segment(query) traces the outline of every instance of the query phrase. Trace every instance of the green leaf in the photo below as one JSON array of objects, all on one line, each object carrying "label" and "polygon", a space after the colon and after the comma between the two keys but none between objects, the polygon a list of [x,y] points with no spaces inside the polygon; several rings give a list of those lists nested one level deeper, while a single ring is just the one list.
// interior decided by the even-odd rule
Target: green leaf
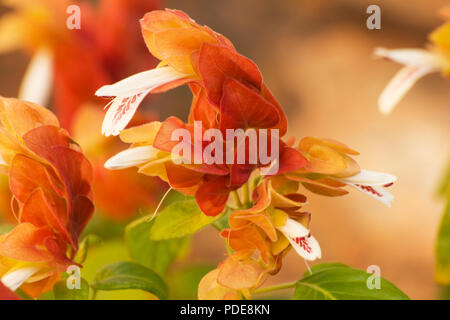
[{"label": "green leaf", "polygon": [[163,211],[160,212],[154,220],[154,223],[150,231],[150,240],[163,240],[183,237],[192,234],[220,217],[221,216],[211,217],[205,215],[198,206],[195,200],[187,200],[172,203],[166,207]]},{"label": "green leaf", "polygon": [[69,289],[67,286],[66,279],[60,281],[55,284],[53,289],[55,300],[89,300],[89,284],[85,279],[81,278],[81,284],[80,289]]},{"label": "green leaf", "polygon": [[[311,272],[314,274],[320,271],[331,268],[346,267],[348,266],[342,263],[337,262],[335,263],[323,263],[317,264],[311,267]],[[309,270],[304,273],[303,277],[308,277],[306,276],[312,275],[310,274]]]},{"label": "green leaf", "polygon": [[440,183],[438,194],[445,197],[446,196],[447,197],[447,201],[450,201],[450,200],[448,200],[450,196],[450,160],[447,166],[446,172]]},{"label": "green leaf", "polygon": [[139,264],[131,262],[115,262],[104,267],[98,271],[93,282],[91,283],[91,287],[96,290],[114,290],[137,289],[143,290],[151,293],[162,299],[168,299],[168,289],[166,284],[158,274],[152,270]]},{"label": "green leaf", "polygon": [[374,275],[361,270],[356,269],[340,264],[333,263],[331,264],[320,264],[313,267],[312,270],[313,274],[305,277],[297,282],[294,295],[294,300],[406,300],[410,298],[406,295],[390,282],[380,277],[380,289],[375,288],[369,289],[367,283],[368,277],[374,277]]},{"label": "green leaf", "polygon": [[100,243],[101,242],[101,238],[95,235],[88,235],[84,237],[79,246],[79,249],[75,257],[74,261],[80,264],[82,264],[86,259],[89,248],[89,247]]},{"label": "green leaf", "polygon": [[450,285],[450,199],[446,206],[438,234],[436,246],[436,266],[435,279],[438,284],[446,286]]},{"label": "green leaf", "polygon": [[167,270],[173,261],[177,258],[180,253],[190,242],[188,238],[177,238],[168,240],[154,241],[150,240],[150,231],[152,228],[154,221],[149,221],[149,216],[145,216],[133,222],[126,227],[125,234],[125,239],[128,249],[130,257],[132,260],[152,269],[162,276],[167,272]]}]

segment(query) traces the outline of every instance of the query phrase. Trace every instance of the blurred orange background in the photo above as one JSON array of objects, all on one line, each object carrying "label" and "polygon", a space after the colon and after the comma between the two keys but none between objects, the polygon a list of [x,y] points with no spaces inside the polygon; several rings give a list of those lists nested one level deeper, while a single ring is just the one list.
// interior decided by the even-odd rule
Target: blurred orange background
[{"label": "blurred orange background", "polygon": [[[373,59],[373,49],[379,45],[389,48],[412,47],[424,47],[428,33],[441,23],[436,11],[449,0],[372,1],[346,0],[323,0],[309,1],[289,0],[267,1],[256,0],[198,1],[166,0],[164,6],[183,10],[201,24],[205,24],[230,38],[241,53],[253,59],[262,71],[265,81],[286,111],[289,122],[289,134],[298,138],[306,136],[326,137],[340,140],[361,153],[357,160],[364,169],[394,173],[399,180],[390,190],[396,197],[391,209],[356,191],[340,199],[315,196],[305,191],[310,203],[304,208],[313,214],[312,229],[322,248],[324,261],[338,261],[364,270],[372,264],[381,267],[381,275],[394,283],[413,299],[431,299],[439,297],[439,289],[433,282],[434,262],[434,243],[444,204],[435,194],[449,158],[450,81],[436,75],[428,76],[417,84],[390,116],[382,116],[377,109],[377,98],[386,84],[399,68],[395,63]],[[18,88],[27,64],[27,57],[19,52],[0,56],[0,95],[17,96]],[[190,261],[217,263],[223,260],[225,253],[222,240],[213,228],[208,228],[196,235]],[[173,114],[187,119],[190,97],[188,88],[179,88],[173,92],[152,97],[146,104],[163,118]],[[306,270],[304,263],[295,253],[289,253],[279,274],[269,280],[267,284],[298,279]],[[371,4],[378,4],[382,10],[381,30],[367,30],[366,25],[366,8]]]}]

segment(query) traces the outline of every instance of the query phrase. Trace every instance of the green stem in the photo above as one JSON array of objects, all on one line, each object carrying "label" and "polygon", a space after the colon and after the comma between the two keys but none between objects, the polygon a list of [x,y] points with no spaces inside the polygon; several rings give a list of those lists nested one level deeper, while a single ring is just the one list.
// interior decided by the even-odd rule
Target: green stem
[{"label": "green stem", "polygon": [[251,201],[250,196],[250,191],[249,184],[248,182],[244,184],[242,189],[243,193],[243,197],[244,205],[246,205],[250,204]]},{"label": "green stem", "polygon": [[232,249],[228,243],[228,240],[225,238],[224,240],[227,252],[230,257],[233,253],[233,250]]},{"label": "green stem", "polygon": [[256,289],[252,291],[252,294],[257,294],[266,293],[274,291],[292,288],[296,286],[297,281],[293,281],[295,282],[284,283],[272,286],[264,287],[265,288]]},{"label": "green stem", "polygon": [[235,190],[231,192],[232,194],[237,207],[240,208],[244,207],[243,206],[238,194],[236,190]]},{"label": "green stem", "polygon": [[91,300],[96,300],[97,294],[98,291],[95,289],[93,289],[92,294]]}]

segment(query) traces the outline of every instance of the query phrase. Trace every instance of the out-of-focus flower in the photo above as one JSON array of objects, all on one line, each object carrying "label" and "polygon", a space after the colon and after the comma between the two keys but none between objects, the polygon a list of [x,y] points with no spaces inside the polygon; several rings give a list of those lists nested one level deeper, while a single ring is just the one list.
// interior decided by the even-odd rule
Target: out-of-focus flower
[{"label": "out-of-focus flower", "polygon": [[[46,105],[51,92],[51,101],[62,127],[68,129],[74,138],[83,148],[87,157],[92,161],[94,168],[94,190],[96,194],[97,208],[103,215],[121,221],[129,219],[141,208],[155,207],[156,200],[164,186],[160,183],[147,177],[137,177],[129,171],[112,172],[103,168],[103,162],[111,155],[117,152],[122,144],[103,138],[97,117],[99,113],[103,119],[101,99],[95,97],[94,93],[98,87],[117,80],[140,69],[153,66],[157,60],[150,56],[144,42],[140,38],[128,36],[138,33],[140,28],[138,20],[144,13],[160,7],[160,0],[141,1],[137,0],[101,0],[95,4],[84,1],[49,0],[9,1],[5,4],[13,9],[0,20],[0,53],[17,49],[24,49],[32,58],[22,83],[19,95],[22,99]],[[66,26],[66,21],[69,15],[66,11],[69,5],[80,5],[81,29],[69,30]],[[0,204],[10,202],[6,191]],[[121,189],[121,197],[110,198]],[[79,65],[83,66],[82,73]]]},{"label": "out-of-focus flower", "polygon": [[380,96],[378,102],[380,111],[384,114],[389,114],[397,104],[420,78],[430,73],[441,72],[443,76],[450,76],[450,17],[447,9],[442,11],[443,16],[449,20],[436,30],[430,34],[429,39],[431,43],[428,50],[420,49],[398,49],[390,50],[378,47],[375,51],[375,55],[392,60],[404,65],[404,66],[394,77],[389,83]]},{"label": "out-of-focus flower", "polygon": [[343,187],[347,185],[371,196],[389,206],[394,197],[385,188],[390,186],[396,181],[396,177],[390,174],[366,170],[361,170],[357,162],[349,156],[360,154],[341,143],[330,139],[320,139],[308,137],[302,139],[299,144],[299,149],[303,156],[308,160],[308,164],[301,169],[294,172],[290,172],[286,174],[288,178],[299,182],[307,189],[315,193],[327,196],[340,196],[348,193]]},{"label": "out-of-focus flower", "polygon": [[[159,0],[144,1],[132,0],[101,0],[95,6],[85,1],[51,0],[9,0],[4,3],[12,8],[11,12],[4,15],[0,21],[0,52],[7,52],[18,49],[24,49],[32,58],[21,87],[19,95],[21,99],[34,102],[46,106],[51,93],[53,91],[52,102],[62,126],[70,130],[75,112],[86,102],[95,102],[94,92],[100,86],[120,78],[129,72],[153,64],[154,60],[149,55],[143,56],[146,51],[144,43],[128,35],[138,31],[139,25],[135,22],[142,13],[159,8]],[[65,24],[68,17],[67,8],[72,4],[80,7],[81,28],[69,30]],[[80,73],[80,65],[84,67]],[[116,21],[121,21],[120,26]]]},{"label": "out-of-focus flower", "polygon": [[0,98],[0,153],[4,161],[4,168],[8,175],[13,198],[13,206],[18,222],[17,226],[7,234],[0,236],[0,279],[3,284],[13,291],[20,287],[31,296],[36,297],[43,292],[50,290],[67,266],[74,264],[73,259],[78,249],[79,236],[93,214],[94,209],[91,190],[92,172],[91,165],[81,152],[79,146],[74,143],[65,130],[61,129],[55,116],[48,110],[35,104],[14,99]]}]

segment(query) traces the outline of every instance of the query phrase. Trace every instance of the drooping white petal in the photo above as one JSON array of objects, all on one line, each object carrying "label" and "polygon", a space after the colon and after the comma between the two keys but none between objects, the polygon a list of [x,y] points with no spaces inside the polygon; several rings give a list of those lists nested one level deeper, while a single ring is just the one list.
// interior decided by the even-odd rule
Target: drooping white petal
[{"label": "drooping white petal", "polygon": [[378,186],[382,186],[393,183],[397,180],[397,177],[388,173],[373,171],[362,169],[359,173],[353,176],[338,180],[345,183],[349,183],[365,185]]},{"label": "drooping white petal", "polygon": [[142,101],[150,92],[159,87],[168,83],[181,79],[189,77],[188,75],[177,72],[171,67],[167,66],[139,73],[122,80],[114,84],[105,86],[97,90],[96,95],[104,97],[115,97],[111,103],[103,121],[102,128],[102,132],[105,136],[118,135],[127,125],[134,115],[138,107]]},{"label": "drooping white petal", "polygon": [[151,146],[139,146],[141,147],[136,147],[125,150],[117,154],[106,161],[104,165],[107,169],[113,170],[117,170],[132,167],[155,159],[159,150]]},{"label": "drooping white petal", "polygon": [[53,81],[53,57],[51,51],[46,48],[42,48],[33,56],[26,71],[19,90],[19,99],[28,101],[45,106],[47,103],[51,92]]},{"label": "drooping white petal", "polygon": [[392,202],[394,198],[392,194],[383,187],[389,186],[397,180],[395,176],[385,173],[366,170],[361,170],[361,172],[354,176],[343,179],[336,179],[339,181],[351,186],[364,193],[365,193],[378,200],[390,207]]},{"label": "drooping white petal", "polygon": [[39,271],[39,267],[25,267],[27,268],[23,268],[15,270],[6,274],[1,278],[1,282],[7,287],[11,290],[14,291],[19,288],[22,284],[34,274]]},{"label": "drooping white petal", "polygon": [[277,227],[286,237],[289,241],[298,254],[306,260],[312,261],[321,258],[321,251],[320,246],[315,238],[310,234],[309,230],[300,223],[294,220],[288,218],[284,227]]},{"label": "drooping white petal", "polygon": [[135,74],[116,83],[111,85],[106,85],[97,90],[95,94],[102,97],[129,97],[141,92],[154,89],[172,81],[189,77],[189,75],[183,74],[176,71],[169,66],[162,67],[153,69]]},{"label": "drooping white petal", "polygon": [[124,97],[118,97],[114,98],[107,111],[104,119],[102,125],[102,134],[106,136],[114,135],[115,136],[119,135],[121,130],[123,130],[128,124],[134,115],[138,107],[142,101],[150,92],[150,90],[145,90],[147,91],[140,92],[132,96],[123,98]]},{"label": "drooping white petal", "polygon": [[348,184],[351,186],[362,192],[367,194],[372,197],[380,201],[385,204],[389,207],[391,206],[391,202],[394,200],[394,196],[391,193],[381,186],[371,186],[355,184]]},{"label": "drooping white petal", "polygon": [[426,67],[438,70],[445,66],[445,58],[436,53],[432,52],[422,49],[396,49],[376,48],[374,52],[375,56],[385,58],[407,66],[411,66]]},{"label": "drooping white petal", "polygon": [[419,79],[428,74],[437,71],[437,70],[428,67],[408,66],[401,69],[391,80],[385,88],[379,97],[378,101],[379,111],[385,115],[390,114],[395,107],[399,102]]},{"label": "drooping white petal", "polygon": [[444,58],[438,54],[421,49],[400,49],[390,50],[383,48],[378,48],[374,51],[376,56],[383,57],[405,65],[393,78],[388,84],[380,96],[378,102],[380,112],[384,114],[389,114],[398,103],[418,80],[422,77],[430,73],[437,72],[443,69],[446,63]]}]

